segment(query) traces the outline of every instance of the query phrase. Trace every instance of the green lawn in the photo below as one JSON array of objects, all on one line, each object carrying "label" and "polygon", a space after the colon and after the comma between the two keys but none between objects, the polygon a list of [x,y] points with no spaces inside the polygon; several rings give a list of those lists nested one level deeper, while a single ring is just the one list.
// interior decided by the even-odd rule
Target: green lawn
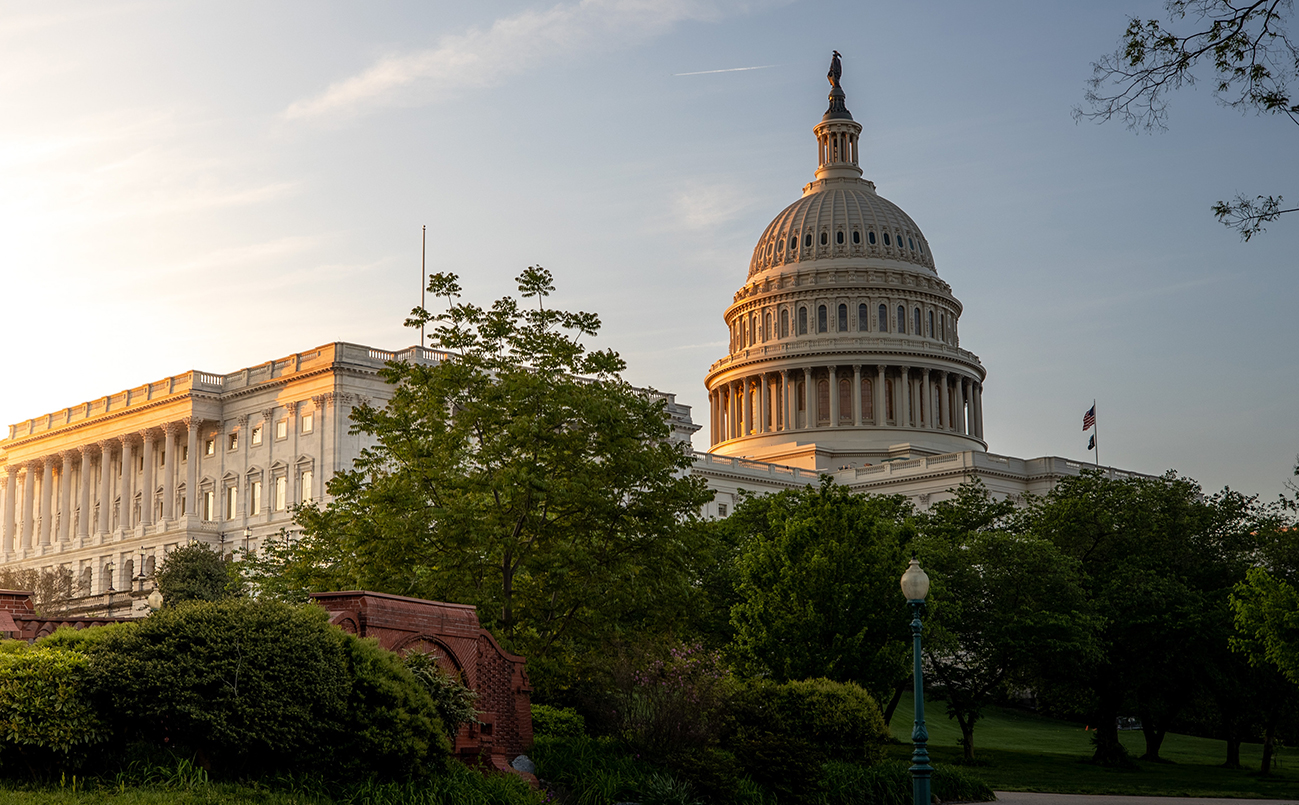
[{"label": "green lawn", "polygon": [[[975,752],[982,764],[973,770],[996,790],[1183,796],[1290,798],[1299,796],[1299,751],[1292,749],[1279,751],[1273,776],[1264,780],[1255,775],[1261,760],[1261,744],[1245,744],[1240,754],[1245,770],[1228,770],[1219,767],[1225,759],[1225,742],[1169,733],[1160,754],[1172,763],[1138,763],[1139,769],[1130,772],[1099,768],[1085,762],[1091,753],[1089,734],[1082,725],[1050,719],[1011,709],[993,708],[975,728]],[[932,759],[952,763],[962,758],[959,727],[947,717],[941,701],[926,707]],[[891,725],[893,736],[905,744],[890,749],[896,756],[909,757],[913,707],[910,694],[900,703]],[[1135,758],[1145,750],[1141,732],[1121,732],[1122,741]]]}]

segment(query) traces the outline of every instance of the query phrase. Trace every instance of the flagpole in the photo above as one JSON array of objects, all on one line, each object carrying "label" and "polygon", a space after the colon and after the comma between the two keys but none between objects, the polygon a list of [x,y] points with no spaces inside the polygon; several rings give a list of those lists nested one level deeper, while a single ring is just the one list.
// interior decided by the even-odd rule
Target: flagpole
[{"label": "flagpole", "polygon": [[1096,405],[1096,401],[1094,398],[1092,409],[1094,414],[1093,421],[1093,438],[1095,441],[1095,457],[1096,467],[1099,472],[1099,449],[1098,426],[1098,416],[1095,416]]},{"label": "flagpole", "polygon": [[[427,285],[425,264],[426,252],[426,225],[422,225],[422,232],[421,261],[421,309],[425,309],[425,294]],[[425,347],[425,324],[421,323],[420,341],[419,346],[422,351]]]}]

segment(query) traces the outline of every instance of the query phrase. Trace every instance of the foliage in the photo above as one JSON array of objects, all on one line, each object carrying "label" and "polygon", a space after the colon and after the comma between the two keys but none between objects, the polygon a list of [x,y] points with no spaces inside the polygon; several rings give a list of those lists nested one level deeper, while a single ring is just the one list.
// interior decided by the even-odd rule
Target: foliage
[{"label": "foliage", "polygon": [[363,406],[353,411],[354,430],[373,439],[350,470],[331,479],[329,506],[300,508],[295,515],[305,534],[255,583],[292,589],[365,589],[474,604],[485,625],[508,647],[545,666],[547,656],[595,648],[612,633],[646,622],[671,624],[684,619],[689,607],[698,510],[712,494],[686,472],[691,458],[670,436],[661,396],[631,388],[619,375],[625,364],[613,351],[588,351],[579,340],[599,331],[596,315],[548,309],[544,302],[554,289],[550,273],[536,266],[518,277],[521,298],[537,300],[533,309],[508,296],[485,308],[457,301],[460,291],[455,275],[432,274],[429,290],[448,299],[448,311],[436,316],[417,308],[409,324],[436,321],[431,345],[454,352],[433,365],[393,362],[381,373],[395,394],[384,410]]},{"label": "foliage", "polygon": [[[1299,125],[1299,101],[1291,93],[1291,86],[1299,76],[1299,47],[1289,36],[1293,0],[1260,0],[1241,4],[1226,0],[1166,0],[1167,21],[1130,18],[1119,48],[1094,63],[1086,99],[1091,111],[1075,110],[1075,116],[1105,121],[1117,117],[1133,128],[1164,128],[1167,117],[1166,93],[1196,82],[1195,67],[1202,61],[1211,61],[1217,99],[1228,107],[1265,114],[1282,114]],[[1299,208],[1281,209],[1282,197],[1237,195],[1233,202],[1218,201],[1212,208],[1219,221],[1237,230],[1246,241],[1263,230],[1263,225]],[[1174,30],[1189,15],[1198,23],[1189,31]]]},{"label": "foliage", "polygon": [[953,499],[936,503],[919,520],[918,554],[933,582],[923,621],[929,680],[936,685],[935,695],[946,702],[948,715],[961,725],[966,762],[974,762],[974,728],[985,707],[1005,697],[1011,685],[1028,686],[1058,663],[1076,664],[1092,661],[1092,638],[1097,619],[1088,612],[1077,579],[1078,560],[1064,555],[1048,540],[1006,530],[1016,507],[1008,498],[997,502],[978,480],[961,485]]},{"label": "foliage", "polygon": [[[817,805],[910,805],[912,801],[911,775],[908,762],[894,761],[871,766],[833,761],[822,766],[822,793],[816,801]],[[931,793],[941,802],[986,802],[996,800],[996,796],[988,785],[969,772],[944,764],[935,764],[931,780]]]},{"label": "foliage", "polygon": [[557,707],[534,703],[531,707],[531,714],[534,737],[578,738],[586,734],[584,717],[571,707]]},{"label": "foliage", "polygon": [[202,765],[226,776],[265,774],[291,768],[341,775],[360,768],[384,776],[418,775],[450,751],[432,699],[397,656],[330,626],[322,609],[235,599],[213,603],[191,602],[164,609],[141,621],[71,634],[62,629],[46,640],[82,651],[90,660],[90,694],[119,744],[134,740],[196,754]]},{"label": "foliage", "polygon": [[93,706],[87,691],[90,670],[87,658],[75,652],[45,647],[0,653],[0,760],[15,752],[32,768],[43,763],[62,766],[79,761],[90,747],[108,740],[108,729]]},{"label": "foliage", "polygon": [[730,688],[730,672],[722,665],[719,653],[706,651],[699,645],[676,644],[656,655],[632,655],[632,664],[623,666],[616,675],[619,692],[617,703],[620,734],[633,751],[660,763],[671,755],[695,751],[715,743],[718,733],[720,710]]},{"label": "foliage", "polygon": [[216,601],[243,595],[243,581],[238,569],[231,561],[204,543],[193,543],[170,550],[156,571],[157,588],[163,597],[163,607],[169,607],[192,601]]},{"label": "foliage", "polygon": [[820,487],[744,499],[729,519],[731,528],[742,529],[746,536],[737,563],[739,601],[732,610],[738,652],[751,670],[779,681],[817,677],[861,683],[881,701],[889,701],[906,682],[910,674],[908,621],[898,588],[898,577],[906,564],[904,546],[910,541],[910,506],[902,496],[857,496],[826,478]]},{"label": "foliage", "polygon": [[69,604],[69,599],[73,597],[73,578],[71,568],[59,567],[52,570],[6,567],[0,569],[0,589],[33,592],[33,604],[37,613],[44,616],[56,616],[66,612]]},{"label": "foliage", "polygon": [[431,652],[410,651],[403,658],[405,666],[424,687],[434,701],[439,717],[448,736],[453,739],[462,725],[476,722],[478,713],[475,706],[478,697],[477,692],[469,688],[440,667],[436,661],[437,655]]}]

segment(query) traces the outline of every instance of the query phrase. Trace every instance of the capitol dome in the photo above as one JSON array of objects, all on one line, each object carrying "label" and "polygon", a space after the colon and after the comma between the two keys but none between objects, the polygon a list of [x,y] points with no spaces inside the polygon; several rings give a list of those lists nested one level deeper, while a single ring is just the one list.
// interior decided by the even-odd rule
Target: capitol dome
[{"label": "capitol dome", "polygon": [[928,241],[907,212],[879,195],[858,164],[861,127],[848,112],[837,53],[830,71],[829,109],[815,128],[819,166],[800,199],[779,212],[757,240],[745,282],[723,315],[730,333],[729,355],[713,364],[706,377],[712,423],[710,452],[822,470],[871,464],[899,458],[986,449],[982,428],[982,389],[985,372],[976,355],[959,347],[958,322],[963,307],[936,271]]}]

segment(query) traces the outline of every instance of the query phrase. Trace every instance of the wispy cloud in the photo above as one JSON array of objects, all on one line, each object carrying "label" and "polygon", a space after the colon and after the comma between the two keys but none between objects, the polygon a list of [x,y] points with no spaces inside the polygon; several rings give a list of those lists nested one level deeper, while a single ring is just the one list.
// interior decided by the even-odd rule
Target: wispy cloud
[{"label": "wispy cloud", "polygon": [[780,65],[762,65],[760,66],[755,66],[731,68],[686,72],[671,74],[676,77],[735,72],[768,69]]},{"label": "wispy cloud", "polygon": [[685,228],[695,230],[709,230],[740,216],[755,203],[752,194],[746,193],[743,188],[722,183],[715,184],[693,183],[688,187],[680,190],[674,194],[672,206],[676,224]]},{"label": "wispy cloud", "polygon": [[680,22],[717,19],[747,7],[731,0],[581,0],[571,3],[561,3],[544,10],[529,10],[495,20],[489,27],[444,37],[431,49],[388,55],[358,74],[335,83],[317,95],[293,102],[282,114],[287,120],[338,119],[353,117],[382,107],[423,105],[467,90],[496,86],[506,78],[579,53],[607,52],[663,33]]}]

